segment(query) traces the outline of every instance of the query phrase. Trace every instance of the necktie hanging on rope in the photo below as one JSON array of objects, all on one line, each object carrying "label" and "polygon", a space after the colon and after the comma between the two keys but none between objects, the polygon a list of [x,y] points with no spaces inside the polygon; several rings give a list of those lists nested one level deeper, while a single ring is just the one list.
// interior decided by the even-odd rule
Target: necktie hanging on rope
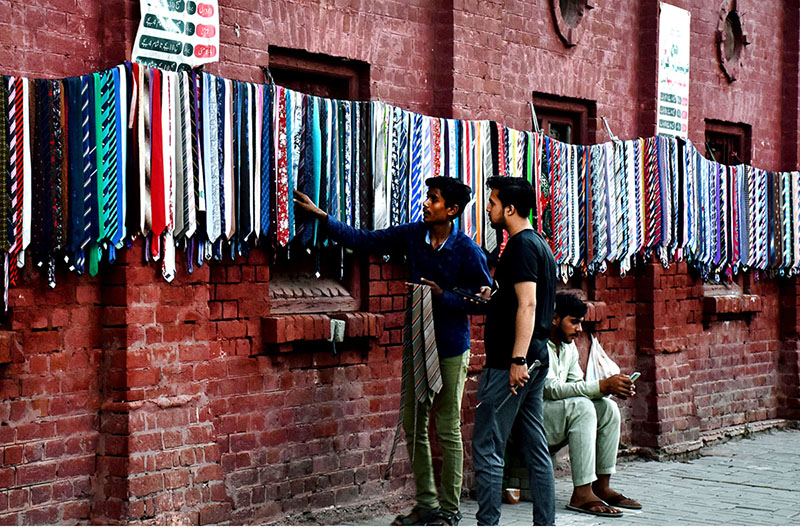
[{"label": "necktie hanging on rope", "polygon": [[417,222],[422,220],[422,204],[425,200],[422,170],[422,116],[418,114],[412,114],[410,124],[410,163],[409,170],[410,174],[409,183],[410,187],[409,194],[409,220],[412,222]]},{"label": "necktie hanging on rope", "polygon": [[594,145],[589,148],[589,176],[592,210],[593,256],[592,260],[588,267],[588,272],[604,271],[605,265],[605,259],[608,253],[608,231],[607,227],[608,219],[607,206],[608,200],[605,173],[605,156],[606,150],[605,145]]},{"label": "necktie hanging on rope", "polygon": [[[343,140],[340,145],[340,149],[342,153],[340,157],[342,169],[342,176],[340,179],[341,188],[340,192],[342,213],[344,222],[349,226],[353,226],[353,112],[352,103],[348,101],[341,101],[342,138]],[[408,178],[408,156],[407,145],[405,154],[404,152],[406,181]],[[402,220],[404,224],[408,221],[408,211],[406,206],[406,210],[402,212]],[[405,127],[407,132],[408,123],[407,112],[406,114]],[[408,200],[406,196],[406,204]]]},{"label": "necktie hanging on rope", "polygon": [[408,211],[408,159],[407,155],[408,149],[406,118],[405,113],[399,107],[394,107],[392,121],[393,130],[392,143],[392,164],[394,168],[391,172],[392,176],[391,183],[392,194],[391,205],[391,225],[396,226],[403,223],[404,213]]},{"label": "necktie hanging on rope", "polygon": [[371,148],[372,140],[371,134],[373,130],[372,123],[372,104],[368,102],[359,102],[360,112],[360,125],[359,150],[360,167],[359,182],[359,228],[366,228],[372,224],[372,221],[375,201],[373,196],[374,188],[372,184],[373,172],[373,160]]},{"label": "necktie hanging on rope", "polygon": [[[6,180],[6,166],[11,171],[15,171],[14,165],[18,164],[21,160],[16,159],[16,151],[18,147],[16,142],[19,129],[11,130],[12,127],[16,128],[18,118],[16,100],[21,97],[21,93],[17,96],[13,78],[8,79],[4,76],[0,76],[0,232],[0,250],[6,252],[4,259],[4,285],[3,292],[4,304],[4,311],[8,311],[9,295],[9,256],[7,252],[9,248],[8,230],[2,228],[8,224],[9,216],[9,205],[7,198],[6,189],[8,184]],[[11,148],[6,137],[7,125],[9,129],[10,142],[15,145]],[[10,158],[8,150],[13,151]],[[17,178],[9,178],[13,182]],[[5,122],[8,116],[9,123]]]},{"label": "necktie hanging on rope", "polygon": [[[480,189],[485,188],[485,183],[487,179],[495,175],[491,135],[491,123],[488,121],[481,121],[481,145],[478,147],[482,150],[483,172],[483,181]],[[484,214],[484,226],[485,248],[490,253],[494,252],[498,245],[497,232],[491,225],[489,214]],[[482,193],[482,199],[477,202],[477,206],[484,212],[487,207],[490,194],[487,190]]]},{"label": "necktie hanging on rope", "polygon": [[387,183],[389,174],[387,170],[388,148],[388,140],[390,125],[388,119],[390,112],[386,104],[379,102],[372,102],[373,137],[372,142],[374,205],[374,216],[373,229],[383,229],[389,226],[389,210],[387,206],[388,194]]},{"label": "necktie hanging on rope", "polygon": [[[0,229],[0,251],[8,251],[5,258],[5,270],[4,307],[8,309],[8,285],[16,286],[18,277],[18,256],[22,248],[22,216],[25,163],[24,146],[29,139],[25,134],[24,123],[24,98],[23,79],[18,77],[8,79],[8,99],[6,99],[6,88],[4,80],[0,80],[0,167],[5,167],[7,161],[9,169],[7,182],[5,171],[0,170],[0,225],[10,225],[10,230]],[[6,100],[8,100],[8,124],[6,127]],[[8,129],[8,144],[5,136],[6,128]],[[6,191],[7,187],[10,191],[10,198]],[[10,240],[6,237],[10,234]]]},{"label": "necktie hanging on rope", "polygon": [[289,240],[288,215],[288,188],[287,145],[287,110],[285,92],[283,88],[275,85],[275,155],[277,176],[276,197],[277,241],[280,246],[286,246]]}]

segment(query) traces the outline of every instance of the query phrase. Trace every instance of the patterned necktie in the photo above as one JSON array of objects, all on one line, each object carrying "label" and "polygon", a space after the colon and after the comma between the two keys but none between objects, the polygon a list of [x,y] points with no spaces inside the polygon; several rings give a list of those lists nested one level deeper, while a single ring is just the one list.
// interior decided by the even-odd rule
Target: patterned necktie
[{"label": "patterned necktie", "polygon": [[203,128],[202,133],[203,147],[203,173],[205,178],[206,218],[206,231],[208,240],[212,245],[219,239],[222,233],[222,223],[220,203],[220,179],[218,151],[219,147],[218,142],[219,135],[218,124],[217,85],[215,79],[207,73],[202,73],[201,80],[203,94],[201,99],[203,108]]},{"label": "patterned necktie", "polygon": [[[2,228],[8,225],[9,215],[6,190],[9,182],[11,186],[16,179],[10,174],[15,171],[14,165],[20,162],[13,156],[17,148],[15,142],[18,131],[11,129],[15,124],[17,118],[16,114],[15,101],[17,97],[15,90],[13,78],[8,79],[9,85],[7,89],[5,76],[0,76],[0,232],[0,246],[3,251],[7,251],[9,247],[8,230]],[[16,282],[16,263],[7,252],[4,258],[4,287],[3,291],[4,299],[3,309],[7,312],[9,297],[8,293],[11,273],[15,273],[14,282]],[[7,115],[10,141],[14,145],[11,149],[11,159],[9,155],[9,144],[6,137]],[[9,181],[7,184],[5,167],[9,168]],[[10,109],[6,110],[7,102]],[[9,166],[13,157],[13,163]]]},{"label": "patterned necktie", "polygon": [[362,108],[360,103],[352,103],[352,118],[353,122],[352,127],[353,138],[352,143],[352,161],[353,169],[351,198],[353,210],[353,226],[359,230],[361,227],[361,212],[362,206],[360,202],[361,192],[362,170],[361,139],[362,128],[361,124],[362,118],[361,112]]},{"label": "patterned necktie", "polygon": [[288,169],[287,164],[286,99],[283,87],[275,86],[275,103],[276,107],[275,116],[275,155],[277,175],[276,195],[277,241],[280,246],[286,246],[289,239],[288,216]]},{"label": "patterned necktie", "polygon": [[373,135],[372,140],[374,215],[372,228],[376,230],[388,227],[389,210],[386,206],[387,202],[387,190],[386,186],[387,178],[387,136],[388,130],[387,123],[388,107],[382,102],[372,102]]},{"label": "patterned necktie", "polygon": [[83,257],[78,264],[81,269],[87,253],[93,251],[99,230],[97,207],[98,203],[97,194],[97,181],[98,177],[96,159],[96,137],[94,124],[97,118],[93,100],[94,88],[93,90],[94,80],[92,76],[83,76],[80,80],[81,129],[82,179],[84,203],[82,208],[84,216],[83,222],[84,228],[79,248],[83,251]]},{"label": "patterned necktie", "polygon": [[80,254],[80,244],[82,240],[84,213],[83,163],[81,145],[80,78],[75,77],[64,80],[67,107],[66,118],[68,170],[68,208],[69,212],[68,223],[68,236],[65,248],[70,269],[74,269],[79,273],[83,272]]},{"label": "patterned necktie", "polygon": [[[316,204],[316,192],[314,188],[314,176],[313,172],[315,163],[313,145],[313,124],[314,102],[312,96],[304,96],[302,103],[302,124],[303,130],[300,147],[298,171],[297,189],[311,198]],[[307,246],[312,231],[311,224],[305,216],[296,217],[297,224],[295,236],[303,246]]]},{"label": "patterned necktie", "polygon": [[328,199],[329,213],[336,219],[342,221],[340,194],[340,174],[339,157],[340,153],[339,148],[340,143],[339,139],[339,108],[337,102],[328,100],[328,143],[327,147],[329,155],[328,158]]},{"label": "patterned necktie", "polygon": [[359,194],[360,212],[360,228],[366,228],[371,225],[374,200],[373,194],[374,188],[372,184],[373,170],[373,159],[370,148],[372,141],[372,104],[368,102],[359,102],[361,115],[360,128],[359,148],[360,154]]},{"label": "patterned necktie", "polygon": [[[348,101],[342,101],[340,104],[341,111],[340,116],[343,124],[342,131],[342,142],[340,146],[342,153],[340,157],[341,163],[343,170],[340,182],[342,186],[340,193],[341,201],[341,206],[345,223],[350,226],[354,226],[353,215],[353,112],[352,103]],[[408,172],[407,161],[407,151],[404,157],[406,161],[406,180]],[[407,222],[407,209],[401,216]]]}]

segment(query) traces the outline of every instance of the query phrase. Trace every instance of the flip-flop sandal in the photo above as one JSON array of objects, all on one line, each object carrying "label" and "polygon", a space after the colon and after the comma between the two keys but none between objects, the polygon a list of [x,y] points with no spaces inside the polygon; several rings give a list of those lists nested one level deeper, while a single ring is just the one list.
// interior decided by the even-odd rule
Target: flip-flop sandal
[{"label": "flip-flop sandal", "polygon": [[591,501],[578,506],[568,504],[564,507],[569,510],[602,517],[613,517],[615,518],[623,516],[622,512],[605,512],[592,510],[591,508],[601,506],[607,506],[607,504],[602,501],[599,500],[595,501]]},{"label": "flip-flop sandal", "polygon": [[634,510],[642,510],[642,505],[638,502],[633,499],[627,497],[622,494],[619,494],[604,502],[613,507],[624,508]]},{"label": "flip-flop sandal", "polygon": [[436,519],[438,514],[438,510],[418,507],[414,507],[408,515],[398,515],[391,524],[393,526],[422,526]]}]

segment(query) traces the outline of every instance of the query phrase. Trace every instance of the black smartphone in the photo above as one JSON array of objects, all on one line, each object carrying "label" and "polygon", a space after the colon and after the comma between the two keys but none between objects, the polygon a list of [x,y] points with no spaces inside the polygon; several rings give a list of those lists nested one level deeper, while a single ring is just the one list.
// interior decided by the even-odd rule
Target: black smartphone
[{"label": "black smartphone", "polygon": [[463,297],[480,304],[488,304],[489,300],[479,296],[465,289],[456,287],[452,289],[452,292]]}]

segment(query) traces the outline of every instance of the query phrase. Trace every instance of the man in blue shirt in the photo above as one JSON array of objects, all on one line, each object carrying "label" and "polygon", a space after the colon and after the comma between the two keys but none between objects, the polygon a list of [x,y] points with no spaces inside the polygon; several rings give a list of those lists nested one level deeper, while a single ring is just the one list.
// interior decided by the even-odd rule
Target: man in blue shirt
[{"label": "man in blue shirt", "polygon": [[[471,189],[454,178],[437,177],[425,180],[429,190],[423,205],[423,221],[372,231],[352,228],[330,217],[302,193],[295,191],[295,206],[327,223],[328,237],[347,247],[379,254],[403,254],[407,257],[410,282],[428,284],[432,290],[434,327],[443,385],[439,393],[428,397],[415,405],[413,387],[405,391],[403,423],[409,454],[414,453],[412,465],[416,489],[416,505],[409,515],[397,516],[394,525],[457,524],[461,517],[459,510],[463,468],[463,449],[460,426],[460,413],[464,384],[469,363],[470,333],[468,314],[474,304],[452,290],[459,287],[476,293],[484,289],[488,290],[491,281],[485,255],[475,242],[455,227],[454,221],[463,211],[471,196]],[[438,440],[442,450],[441,495],[437,493],[433,472],[428,432],[428,417],[433,410]]]}]

